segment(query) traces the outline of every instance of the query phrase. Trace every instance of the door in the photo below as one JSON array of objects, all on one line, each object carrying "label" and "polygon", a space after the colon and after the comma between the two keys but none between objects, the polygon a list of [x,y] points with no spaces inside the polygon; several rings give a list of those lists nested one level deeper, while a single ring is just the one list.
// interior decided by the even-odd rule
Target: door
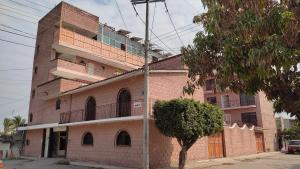
[{"label": "door", "polygon": [[219,158],[224,157],[223,148],[223,134],[221,133],[219,133],[208,137],[208,157],[211,158]]},{"label": "door", "polygon": [[88,63],[87,66],[87,71],[89,75],[94,75],[94,64],[92,63]]},{"label": "door", "polygon": [[261,153],[264,152],[263,139],[263,134],[261,133],[257,133],[255,134],[256,140],[256,147],[257,153]]}]

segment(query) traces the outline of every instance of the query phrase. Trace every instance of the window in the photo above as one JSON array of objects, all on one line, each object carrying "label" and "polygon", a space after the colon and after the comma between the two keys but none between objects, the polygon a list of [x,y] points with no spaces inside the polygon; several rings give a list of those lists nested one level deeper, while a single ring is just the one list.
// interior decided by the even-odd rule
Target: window
[{"label": "window", "polygon": [[89,132],[85,133],[83,136],[82,145],[93,145],[93,135]]},{"label": "window", "polygon": [[126,47],[125,44],[121,44],[121,50],[126,51]]},{"label": "window", "polygon": [[208,79],[210,80],[206,80],[205,84],[206,90],[214,90],[215,86],[215,80],[213,79]]},{"label": "window", "polygon": [[26,141],[26,145],[29,146],[30,144],[30,140],[27,139]]},{"label": "window", "polygon": [[215,96],[213,97],[209,97],[207,98],[207,102],[210,104],[216,105],[217,104],[217,100]]},{"label": "window", "polygon": [[85,112],[85,120],[87,121],[91,120],[95,120],[96,114],[96,102],[94,98],[93,97],[89,97],[86,103]]},{"label": "window", "polygon": [[131,139],[129,134],[127,134],[129,133],[125,131],[121,131],[117,136],[116,145],[119,146],[131,146]]},{"label": "window", "polygon": [[34,74],[37,74],[38,68],[36,65],[34,68]]},{"label": "window", "polygon": [[253,95],[241,94],[240,95],[240,106],[242,106],[255,105],[255,97]]},{"label": "window", "polygon": [[56,110],[59,110],[61,107],[61,100],[59,99],[57,99],[56,104]]},{"label": "window", "polygon": [[35,90],[33,89],[31,95],[33,99],[35,96]]},{"label": "window", "polygon": [[33,114],[31,112],[29,115],[29,122],[32,122],[33,120]]},{"label": "window", "polygon": [[257,125],[257,121],[256,112],[248,112],[247,113],[243,113],[241,114],[242,122],[245,124],[249,124],[257,126],[255,125]]},{"label": "window", "polygon": [[130,116],[131,114],[131,96],[129,91],[125,89],[121,89],[118,96],[117,107],[118,117],[123,117]]},{"label": "window", "polygon": [[230,107],[229,96],[227,95],[222,95],[221,98],[221,104],[222,108],[226,108]]}]

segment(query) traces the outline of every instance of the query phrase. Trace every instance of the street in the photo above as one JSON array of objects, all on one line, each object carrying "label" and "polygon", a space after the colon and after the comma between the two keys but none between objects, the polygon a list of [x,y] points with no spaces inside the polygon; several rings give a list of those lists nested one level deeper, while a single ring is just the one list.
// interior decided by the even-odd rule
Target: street
[{"label": "street", "polygon": [[[300,169],[300,154],[292,155],[280,153],[264,153],[252,155],[233,158],[227,158],[208,160],[198,161],[192,162],[188,162],[186,168],[191,169]],[[90,169],[92,168],[78,166],[68,165],[58,165],[57,162],[62,159],[49,158],[51,159],[47,159],[27,160],[28,159],[20,160],[9,160],[5,161],[5,169],[36,169],[38,168],[45,169]],[[167,168],[170,169],[176,169],[175,168]]]}]

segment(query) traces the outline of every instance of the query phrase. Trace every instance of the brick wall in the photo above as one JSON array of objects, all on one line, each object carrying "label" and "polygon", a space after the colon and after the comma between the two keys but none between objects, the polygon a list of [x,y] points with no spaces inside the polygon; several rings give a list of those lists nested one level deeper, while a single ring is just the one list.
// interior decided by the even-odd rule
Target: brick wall
[{"label": "brick wall", "polygon": [[150,69],[155,70],[171,70],[186,69],[186,66],[183,64],[182,59],[182,55],[176,55],[178,56],[174,56],[157,62],[155,62],[151,64],[150,65]]},{"label": "brick wall", "polygon": [[38,129],[40,130],[28,130],[26,133],[26,139],[24,139],[29,141],[29,145],[26,144],[26,140],[25,143],[24,155],[27,156],[40,157],[41,155],[42,145],[43,129]]},{"label": "brick wall", "polygon": [[265,147],[265,151],[273,151],[277,150],[277,132],[275,118],[274,114],[273,103],[267,100],[267,99],[264,93],[263,92],[259,92],[259,99],[258,108],[259,108],[262,120],[262,124],[264,131],[263,129]]},{"label": "brick wall", "polygon": [[[164,166],[176,165],[178,164],[179,154],[181,148],[175,138],[167,137],[161,134],[160,132],[155,125],[155,121],[150,121],[150,146],[149,144],[150,152],[150,167],[153,168],[166,167]],[[200,139],[189,149],[187,156],[187,160],[201,160],[208,159],[208,152],[207,141],[208,141],[207,137],[204,137]]]},{"label": "brick wall", "polygon": [[[69,127],[69,140],[67,152],[67,158],[71,160],[84,161],[88,162],[92,162],[104,165],[112,165],[117,166],[137,168],[141,168],[142,164],[142,128],[142,121],[136,121],[134,122],[126,122],[106,124],[92,125],[73,127]],[[117,133],[122,130],[124,130],[128,132],[131,138],[131,147],[120,147],[115,145]],[[94,146],[86,146],[82,145],[82,137],[85,132],[91,132],[93,136]]]},{"label": "brick wall", "polygon": [[233,127],[224,126],[224,136],[226,156],[229,157],[243,155],[255,154],[256,152],[256,146],[255,131],[253,130],[251,130],[247,127],[243,128],[243,129],[237,126]]}]

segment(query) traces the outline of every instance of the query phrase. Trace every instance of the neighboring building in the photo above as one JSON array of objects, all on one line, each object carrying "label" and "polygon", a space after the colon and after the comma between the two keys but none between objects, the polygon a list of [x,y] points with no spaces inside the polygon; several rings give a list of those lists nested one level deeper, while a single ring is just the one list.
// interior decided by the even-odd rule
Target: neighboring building
[{"label": "neighboring building", "polygon": [[276,117],[276,125],[278,130],[283,131],[284,129],[288,129],[292,127],[296,124],[297,120],[296,119],[288,118],[280,117]]},{"label": "neighboring building", "polygon": [[[39,157],[65,157],[73,161],[82,161],[123,167],[141,168],[142,164],[143,118],[143,85],[144,81],[143,70],[143,45],[137,41],[141,38],[133,37],[129,38],[128,31],[122,30],[116,31],[107,25],[99,24],[98,17],[77,8],[62,1],[44,17],[39,21],[32,79],[32,88],[28,119],[29,125],[18,130],[27,130],[24,155]],[[188,79],[188,71],[181,61],[181,55],[178,55],[150,63],[149,88],[150,108],[156,100],[168,100],[181,97],[189,97],[202,102],[207,101],[211,103],[220,105],[225,112],[226,125],[224,127],[224,132],[213,136],[199,139],[188,153],[188,160],[197,160],[229,156],[235,156],[275,150],[276,145],[275,141],[276,129],[272,106],[261,92],[255,96],[237,95],[230,92],[214,92],[214,80],[208,80],[206,87],[197,89],[193,96],[184,96],[182,90]],[[150,167],[155,168],[170,165],[178,161],[179,146],[176,139],[163,136],[156,127],[152,115],[152,108],[150,114]],[[151,55],[156,58],[162,55],[156,50],[152,50]],[[242,124],[253,124],[257,127],[248,127]],[[237,122],[240,126],[232,123]]]}]

